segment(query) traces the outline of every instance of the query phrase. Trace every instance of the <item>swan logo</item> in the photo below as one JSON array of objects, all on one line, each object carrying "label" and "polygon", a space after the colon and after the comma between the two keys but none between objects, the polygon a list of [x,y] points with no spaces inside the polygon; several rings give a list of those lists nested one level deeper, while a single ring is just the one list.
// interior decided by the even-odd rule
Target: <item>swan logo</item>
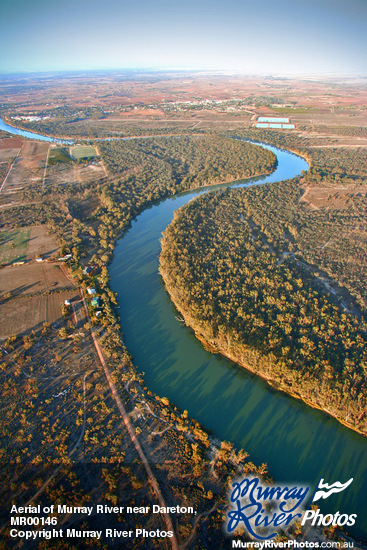
[{"label": "swan logo", "polygon": [[[354,525],[358,514],[341,514],[339,511],[334,514],[322,514],[319,509],[313,510],[306,510],[302,519],[301,525],[303,526],[307,521],[311,521],[311,526],[322,526],[326,527],[331,525],[335,527],[350,526]],[[342,492],[353,482],[353,478],[349,479],[345,484],[337,481],[330,485],[326,483],[323,478],[321,478],[314,494],[312,501],[313,503],[321,499],[326,499],[333,494]]]},{"label": "swan logo", "polygon": [[344,490],[353,482],[353,478],[349,479],[346,483],[342,484],[341,482],[337,481],[331,485],[325,483],[323,478],[321,478],[315,492],[312,502],[315,502],[321,499],[325,499],[329,497],[332,493],[338,493]]}]

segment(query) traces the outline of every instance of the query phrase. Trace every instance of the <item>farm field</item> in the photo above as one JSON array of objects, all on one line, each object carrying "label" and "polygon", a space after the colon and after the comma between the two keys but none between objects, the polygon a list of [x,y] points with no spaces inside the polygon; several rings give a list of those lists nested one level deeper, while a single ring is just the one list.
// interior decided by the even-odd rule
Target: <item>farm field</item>
[{"label": "farm field", "polygon": [[[0,235],[1,239],[0,250],[1,263],[9,265],[0,269],[0,314],[2,319],[7,319],[0,326],[0,339],[7,338],[15,334],[23,334],[31,330],[35,330],[41,327],[43,323],[54,323],[60,320],[62,316],[62,305],[66,299],[71,300],[78,299],[78,293],[73,283],[69,280],[60,264],[45,262],[35,262],[35,257],[42,256],[45,260],[58,252],[58,246],[53,236],[48,234],[47,226],[35,226],[1,231]],[[25,265],[14,265],[14,262],[26,261]]]},{"label": "farm field", "polygon": [[82,164],[75,166],[75,170],[76,178],[78,182],[84,184],[94,182],[100,182],[102,178],[104,178],[106,174],[104,166],[101,160],[97,163],[90,164],[86,166]]},{"label": "farm field", "polygon": [[76,288],[72,282],[68,279],[63,270],[58,264],[44,263],[30,263],[22,265],[3,268],[0,273],[0,316],[7,321],[1,324],[0,333],[0,339],[7,338],[14,334],[22,334],[29,331],[39,329],[44,322],[54,323],[60,320],[62,316],[62,305],[65,300],[76,300],[79,296]]},{"label": "farm field", "polygon": [[8,177],[4,190],[9,192],[32,185],[34,183],[42,180],[49,144],[40,142],[29,141],[25,141],[22,146],[21,150]]},{"label": "farm field", "polygon": [[22,145],[22,140],[15,138],[2,138],[0,141],[0,163],[2,163],[15,158],[19,151]]},{"label": "farm field", "polygon": [[0,233],[0,265],[9,264],[16,262],[25,261],[27,256],[26,255],[27,246],[29,241],[30,231],[28,228],[21,228],[17,229],[13,229],[2,231]]},{"label": "farm field", "polygon": [[82,183],[88,183],[92,181],[100,181],[100,179],[105,177],[105,172],[102,160],[97,163],[87,165],[83,164],[77,164],[73,162],[61,162],[56,164],[48,165],[44,182],[45,187],[56,185],[62,185]]},{"label": "farm field", "polygon": [[[98,181],[106,175],[102,160],[94,160],[100,155],[95,147],[83,146],[78,146],[74,147],[51,147],[48,158],[47,167],[45,173],[44,186],[74,184],[81,183],[81,184]],[[75,162],[83,159],[83,163]]]},{"label": "farm field", "polygon": [[70,156],[75,160],[91,158],[98,156],[98,154],[95,147],[87,146],[76,146],[70,148]]},{"label": "farm field", "polygon": [[12,264],[17,262],[34,260],[36,257],[41,256],[45,259],[49,259],[54,254],[58,251],[58,246],[53,236],[49,234],[46,226],[35,226],[29,227],[16,228],[0,231],[0,265]]},{"label": "farm field", "polygon": [[62,316],[62,305],[65,300],[74,300],[78,298],[78,294],[76,290],[74,291],[69,291],[53,293],[46,295],[31,297],[24,296],[7,300],[0,301],[0,313],[3,319],[6,319],[6,323],[2,323],[0,329],[0,339],[5,339],[16,334],[24,334],[34,330],[36,331],[42,328],[43,323],[59,323],[61,327]]},{"label": "farm field", "polygon": [[54,291],[55,290],[59,292],[65,288],[69,289],[71,284],[65,273],[59,264],[42,262],[42,263],[31,262],[23,265],[6,267],[1,270],[0,292],[4,294],[11,292],[13,296],[36,294]]},{"label": "farm field", "polygon": [[54,164],[71,162],[71,156],[70,158],[69,148],[65,147],[57,147],[51,146],[49,152],[48,161],[48,165],[50,166]]},{"label": "farm field", "polygon": [[29,238],[27,246],[27,259],[30,260],[34,259],[36,257],[41,256],[45,259],[49,259],[51,256],[55,255],[58,251],[59,247],[53,235],[49,232],[47,227],[45,225],[36,226],[30,227],[30,231]]},{"label": "farm field", "polygon": [[23,190],[29,188],[42,184],[49,145],[48,143],[29,141],[24,141],[18,155],[15,159],[3,183],[0,197],[2,205],[15,204],[19,204],[22,200]]},{"label": "farm field", "polygon": [[22,141],[17,138],[2,138],[0,140],[0,205],[2,201],[1,199],[4,198],[4,194],[3,189],[5,185],[7,180],[7,176],[12,165],[20,151],[22,145]]},{"label": "farm field", "polygon": [[47,165],[46,174],[44,180],[44,185],[45,187],[53,185],[75,184],[77,180],[76,178],[75,169],[74,163],[72,163],[70,158],[70,162],[62,162],[52,163]]}]

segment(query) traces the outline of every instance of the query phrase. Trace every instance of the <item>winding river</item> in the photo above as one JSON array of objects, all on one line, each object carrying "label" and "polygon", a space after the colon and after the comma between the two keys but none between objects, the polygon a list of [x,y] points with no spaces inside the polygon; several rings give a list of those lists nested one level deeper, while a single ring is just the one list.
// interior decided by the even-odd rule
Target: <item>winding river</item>
[{"label": "winding river", "polygon": [[0,130],[5,131],[12,134],[28,138],[37,140],[63,144],[71,144],[74,143],[70,140],[64,140],[50,137],[39,134],[14,127],[6,123],[0,117]]},{"label": "winding river", "polygon": [[[334,495],[320,505],[324,512],[358,513],[356,536],[367,538],[367,503],[364,496],[367,492],[366,461],[367,455],[367,439],[342,425],[328,415],[307,406],[302,402],[274,389],[264,381],[223,357],[207,352],[190,329],[180,323],[176,318],[178,314],[165,290],[158,272],[158,260],[161,234],[173,218],[174,211],[199,194],[214,191],[223,185],[187,193],[164,201],[148,209],[139,215],[126,235],[118,242],[110,271],[112,287],[118,293],[122,314],[122,329],[127,347],[133,355],[135,364],[144,372],[147,386],[159,395],[167,397],[181,409],[187,409],[190,415],[222,439],[232,441],[237,448],[243,448],[250,453],[250,459],[258,464],[266,462],[272,475],[277,481],[307,483],[315,487],[322,476],[329,484],[338,481],[345,482],[353,476],[355,481],[345,492]],[[305,160],[289,152],[263,145],[277,154],[278,167],[271,175],[231,184],[235,187],[277,182],[282,179],[292,178],[309,167]]]},{"label": "winding river", "polygon": [[[180,323],[176,318],[177,313],[164,288],[158,272],[159,240],[163,231],[172,220],[174,211],[199,194],[214,191],[223,185],[187,193],[163,201],[146,210],[133,221],[131,228],[117,244],[114,259],[110,267],[111,285],[118,294],[122,313],[122,329],[127,347],[134,356],[135,365],[144,372],[147,386],[161,396],[166,396],[181,409],[187,409],[190,415],[222,439],[232,441],[237,448],[243,448],[250,453],[250,459],[258,464],[266,462],[272,475],[278,481],[291,482],[315,487],[321,477],[330,484],[338,480],[344,483],[353,476],[354,481],[347,490],[318,503],[324,513],[339,513],[357,514],[356,526],[349,531],[356,536],[367,540],[367,478],[366,474],[367,454],[367,439],[342,425],[328,415],[307,406],[302,402],[273,389],[266,382],[221,356],[211,354],[204,349],[191,330]],[[278,167],[271,175],[230,184],[234,187],[268,183],[274,184],[282,179],[292,178],[309,167],[305,160],[287,151],[263,145],[277,154]],[[38,139],[33,135],[0,123],[0,129]]]}]

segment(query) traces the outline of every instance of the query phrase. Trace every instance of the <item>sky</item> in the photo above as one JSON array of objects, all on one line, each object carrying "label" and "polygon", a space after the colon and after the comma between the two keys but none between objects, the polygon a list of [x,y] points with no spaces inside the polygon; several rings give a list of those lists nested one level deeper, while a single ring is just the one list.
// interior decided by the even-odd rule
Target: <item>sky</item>
[{"label": "sky", "polygon": [[1,0],[2,26],[0,36],[0,73],[134,68],[219,70],[247,74],[367,75],[367,0],[97,0]]}]

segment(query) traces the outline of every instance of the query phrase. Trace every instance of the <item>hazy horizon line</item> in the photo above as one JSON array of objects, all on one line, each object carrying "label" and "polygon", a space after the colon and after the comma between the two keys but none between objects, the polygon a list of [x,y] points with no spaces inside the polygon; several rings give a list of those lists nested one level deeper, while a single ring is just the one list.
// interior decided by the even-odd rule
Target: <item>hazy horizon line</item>
[{"label": "hazy horizon line", "polygon": [[101,73],[135,72],[140,73],[148,72],[151,73],[178,73],[182,72],[189,73],[204,73],[214,75],[235,75],[251,77],[280,78],[340,78],[367,78],[367,74],[356,72],[335,72],[326,73],[325,71],[321,72],[304,72],[296,73],[278,72],[270,73],[266,71],[262,72],[248,72],[239,69],[235,69],[176,67],[151,67],[126,67],[104,68],[86,68],[64,69],[32,70],[10,70],[0,71],[0,77],[5,76],[27,75],[31,76],[38,75],[68,74]]}]

